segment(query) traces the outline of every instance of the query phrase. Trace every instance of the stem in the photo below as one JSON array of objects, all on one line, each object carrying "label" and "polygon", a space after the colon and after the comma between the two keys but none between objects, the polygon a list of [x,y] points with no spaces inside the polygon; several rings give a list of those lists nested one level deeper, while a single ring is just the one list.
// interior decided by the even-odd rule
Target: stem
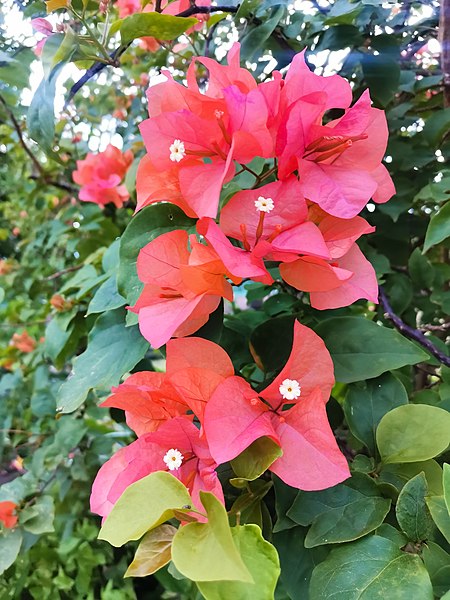
[{"label": "stem", "polygon": [[50,281],[60,277],[61,276],[68,273],[76,271],[80,269],[84,266],[83,264],[79,264],[79,265],[72,266],[57,272],[45,278],[46,281]]},{"label": "stem", "polygon": [[45,176],[44,169],[25,142],[21,129],[20,125],[16,119],[13,113],[10,109],[3,97],[0,94],[0,101],[11,120],[16,131],[18,135],[20,143],[26,153],[30,158],[32,162],[41,176]]},{"label": "stem", "polygon": [[450,367],[450,357],[442,352],[420,331],[407,325],[399,316],[395,314],[390,304],[386,294],[382,286],[379,286],[379,301],[386,315],[392,322],[398,331],[407,337],[417,342],[443,364]]},{"label": "stem", "polygon": [[96,36],[92,31],[87,21],[83,16],[79,14],[71,7],[71,11],[76,18],[79,19],[85,28],[89,37],[103,56],[107,62],[105,64],[112,64],[111,59],[107,51],[102,43],[98,40]]}]

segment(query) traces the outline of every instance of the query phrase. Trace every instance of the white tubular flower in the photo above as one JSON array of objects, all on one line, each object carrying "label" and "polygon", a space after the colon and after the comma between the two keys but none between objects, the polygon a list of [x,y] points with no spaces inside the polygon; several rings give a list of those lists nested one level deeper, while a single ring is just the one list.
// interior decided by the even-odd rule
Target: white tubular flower
[{"label": "white tubular flower", "polygon": [[169,148],[170,152],[170,160],[173,162],[180,162],[186,155],[185,147],[183,142],[176,138]]},{"label": "white tubular flower", "polygon": [[282,395],[283,399],[288,400],[295,400],[299,398],[301,394],[301,388],[299,382],[296,380],[285,379],[279,387],[280,394]]},{"label": "white tubular flower", "polygon": [[274,203],[272,199],[270,198],[266,198],[262,196],[259,196],[257,200],[256,199],[254,203],[256,208],[259,212],[263,212],[267,213],[271,212],[274,208]]},{"label": "white tubular flower", "polygon": [[182,464],[184,457],[181,452],[176,449],[169,449],[163,458],[164,462],[170,471],[179,469]]}]

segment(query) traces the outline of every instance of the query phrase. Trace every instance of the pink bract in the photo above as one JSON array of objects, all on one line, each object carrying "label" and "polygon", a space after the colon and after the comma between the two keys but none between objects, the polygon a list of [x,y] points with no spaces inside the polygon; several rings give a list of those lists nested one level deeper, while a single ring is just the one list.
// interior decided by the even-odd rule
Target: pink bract
[{"label": "pink bract", "polygon": [[127,151],[123,153],[117,148],[111,144],[107,146],[106,150],[97,154],[88,153],[85,159],[77,161],[77,170],[73,172],[72,176],[74,181],[81,186],[79,197],[83,201],[93,202],[103,206],[110,202],[119,208],[128,200],[129,194],[125,186],[121,184],[133,160],[133,155],[131,151]]}]

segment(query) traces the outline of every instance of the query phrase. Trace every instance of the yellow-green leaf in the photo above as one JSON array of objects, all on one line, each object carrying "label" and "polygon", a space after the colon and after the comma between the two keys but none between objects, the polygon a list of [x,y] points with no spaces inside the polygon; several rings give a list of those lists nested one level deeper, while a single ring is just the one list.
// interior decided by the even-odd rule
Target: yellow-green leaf
[{"label": "yellow-green leaf", "polygon": [[47,0],[46,3],[47,13],[50,13],[56,10],[63,8],[67,8],[70,4],[70,0]]},{"label": "yellow-green leaf", "polygon": [[213,494],[206,492],[200,492],[200,497],[208,517],[208,523],[190,523],[180,528],[174,538],[172,546],[172,559],[175,566],[181,574],[193,581],[199,582],[206,581],[221,581],[226,580],[253,583],[253,578],[244,563],[233,540],[225,507]]},{"label": "yellow-green leaf", "polygon": [[173,517],[173,509],[180,509],[192,503],[189,493],[183,484],[171,474],[163,471],[158,471],[147,476],[129,486],[120,497],[105,521],[99,533],[99,538],[107,541],[114,546],[119,547],[131,540],[139,539],[146,532],[157,527],[161,524]]}]

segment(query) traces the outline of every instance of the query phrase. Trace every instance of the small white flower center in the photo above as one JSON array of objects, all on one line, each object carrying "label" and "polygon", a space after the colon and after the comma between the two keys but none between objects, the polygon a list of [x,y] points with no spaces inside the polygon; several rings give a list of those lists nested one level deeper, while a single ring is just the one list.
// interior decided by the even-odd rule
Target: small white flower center
[{"label": "small white flower center", "polygon": [[181,452],[176,449],[169,449],[163,458],[164,462],[170,471],[178,469],[182,464],[184,457]]},{"label": "small white flower center", "polygon": [[224,113],[225,112],[217,109],[214,112],[216,118],[219,119],[223,117]]},{"label": "small white flower center", "polygon": [[169,148],[170,152],[170,160],[173,162],[180,162],[186,155],[185,147],[183,142],[176,138]]},{"label": "small white flower center", "polygon": [[299,382],[296,380],[285,379],[281,384],[279,388],[280,393],[285,400],[295,400],[299,398],[301,394],[301,388]]},{"label": "small white flower center", "polygon": [[268,213],[274,209],[274,203],[272,199],[270,198],[266,198],[262,196],[257,197],[259,198],[254,202],[256,208],[259,212],[263,212]]}]

